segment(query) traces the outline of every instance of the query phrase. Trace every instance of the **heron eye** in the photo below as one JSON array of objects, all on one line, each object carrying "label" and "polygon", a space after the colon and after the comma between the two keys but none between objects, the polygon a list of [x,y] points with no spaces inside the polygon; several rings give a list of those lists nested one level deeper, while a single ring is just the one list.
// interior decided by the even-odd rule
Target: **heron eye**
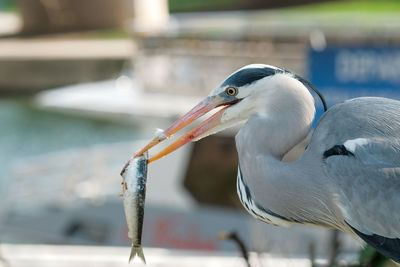
[{"label": "heron eye", "polygon": [[226,89],[226,93],[231,96],[235,96],[237,93],[237,89],[233,87],[229,87]]}]

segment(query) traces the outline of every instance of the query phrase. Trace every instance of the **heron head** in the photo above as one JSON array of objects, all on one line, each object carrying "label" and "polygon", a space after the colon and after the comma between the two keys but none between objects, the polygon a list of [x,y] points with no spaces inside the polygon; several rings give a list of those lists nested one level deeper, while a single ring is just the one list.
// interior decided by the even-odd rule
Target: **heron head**
[{"label": "heron head", "polygon": [[209,94],[207,97],[160,134],[155,137],[151,142],[134,155],[135,157],[140,155],[194,121],[200,117],[213,110],[219,108],[219,110],[192,130],[187,133],[153,157],[149,159],[150,163],[168,154],[182,146],[192,141],[196,141],[202,138],[233,126],[246,120],[253,115],[260,112],[264,112],[266,99],[269,99],[271,103],[274,99],[270,97],[273,90],[269,89],[276,87],[278,82],[271,79],[278,74],[288,74],[288,72],[272,66],[261,64],[251,64],[240,69],[234,72]]}]

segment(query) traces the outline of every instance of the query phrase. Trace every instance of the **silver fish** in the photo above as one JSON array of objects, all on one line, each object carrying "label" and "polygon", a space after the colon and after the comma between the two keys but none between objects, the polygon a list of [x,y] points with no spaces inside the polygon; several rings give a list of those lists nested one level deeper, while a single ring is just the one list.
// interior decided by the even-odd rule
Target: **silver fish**
[{"label": "silver fish", "polygon": [[124,168],[121,174],[123,178],[122,186],[123,192],[123,200],[124,208],[128,229],[128,236],[132,241],[132,247],[129,262],[137,255],[141,258],[144,263],[146,263],[142,248],[141,241],[143,222],[146,190],[147,168],[148,153],[146,152],[141,156],[130,160]]}]

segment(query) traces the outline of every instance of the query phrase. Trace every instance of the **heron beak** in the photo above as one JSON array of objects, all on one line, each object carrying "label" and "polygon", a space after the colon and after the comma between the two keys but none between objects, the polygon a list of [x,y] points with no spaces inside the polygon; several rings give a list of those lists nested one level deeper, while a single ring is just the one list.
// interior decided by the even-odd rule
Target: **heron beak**
[{"label": "heron beak", "polygon": [[198,137],[200,136],[221,123],[221,119],[223,112],[227,107],[224,107],[209,118],[201,123],[196,127],[181,137],[173,143],[157,154],[148,160],[148,163],[155,161],[169,154],[184,145],[194,140]]},{"label": "heron beak", "polygon": [[[170,126],[164,131],[158,135],[143,148],[136,153],[133,157],[138,157],[151,148],[158,144],[186,126],[205,114],[217,107],[226,105],[227,106],[235,103],[231,102],[228,102],[218,95],[213,96],[209,96],[202,101]],[[196,127],[173,143],[156,155],[148,160],[148,163],[152,162],[170,153],[189,142],[192,141],[204,133],[221,123],[221,119],[223,112],[227,107],[225,107],[206,120],[201,123]]]}]

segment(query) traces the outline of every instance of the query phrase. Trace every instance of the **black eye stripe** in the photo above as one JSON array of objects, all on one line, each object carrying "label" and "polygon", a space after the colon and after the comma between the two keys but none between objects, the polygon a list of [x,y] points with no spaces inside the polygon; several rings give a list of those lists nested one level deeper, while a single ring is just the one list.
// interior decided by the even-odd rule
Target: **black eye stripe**
[{"label": "black eye stripe", "polygon": [[246,68],[238,71],[234,73],[230,76],[223,82],[221,86],[231,86],[240,87],[251,84],[252,83],[265,77],[270,76],[276,74],[277,69],[270,67],[267,66],[263,68]]}]

